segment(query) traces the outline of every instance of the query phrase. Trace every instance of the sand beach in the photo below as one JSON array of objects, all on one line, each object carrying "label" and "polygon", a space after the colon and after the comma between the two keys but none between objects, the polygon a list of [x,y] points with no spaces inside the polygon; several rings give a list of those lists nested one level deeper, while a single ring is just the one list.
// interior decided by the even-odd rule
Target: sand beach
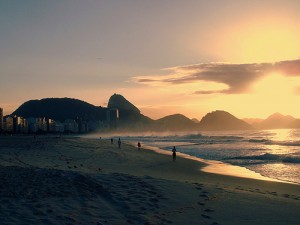
[{"label": "sand beach", "polygon": [[173,156],[160,154],[147,149],[140,149],[123,142],[119,150],[117,143],[111,144],[109,140],[90,139],[71,137],[41,136],[32,137],[13,136],[15,137],[0,137],[0,216],[1,224],[72,224],[117,225],[133,224],[140,225],[170,224],[181,225],[189,224],[194,225],[249,225],[260,224],[279,225],[300,224],[300,185],[236,177],[226,175],[209,173],[201,171],[206,165],[201,162],[178,156],[176,162],[171,161]]}]

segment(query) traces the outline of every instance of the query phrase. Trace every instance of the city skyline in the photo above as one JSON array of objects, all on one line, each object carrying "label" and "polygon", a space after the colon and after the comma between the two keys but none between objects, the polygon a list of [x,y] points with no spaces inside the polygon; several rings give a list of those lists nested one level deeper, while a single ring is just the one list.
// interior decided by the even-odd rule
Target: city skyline
[{"label": "city skyline", "polygon": [[8,2],[0,1],[0,27],[2,34],[0,41],[0,65],[1,83],[0,107],[4,109],[4,114],[10,114],[25,101],[53,97],[65,97],[76,98],[98,106],[106,106],[109,96],[116,92],[124,96],[140,109],[143,114],[154,119],[176,113],[199,119],[207,113],[216,110],[225,110],[240,118],[264,118],[276,112],[300,118],[300,111],[296,104],[300,99],[300,46],[298,42],[300,35],[299,27],[300,23],[300,2],[294,1],[202,1],[57,1],[44,1],[30,0],[25,2],[14,0]]}]

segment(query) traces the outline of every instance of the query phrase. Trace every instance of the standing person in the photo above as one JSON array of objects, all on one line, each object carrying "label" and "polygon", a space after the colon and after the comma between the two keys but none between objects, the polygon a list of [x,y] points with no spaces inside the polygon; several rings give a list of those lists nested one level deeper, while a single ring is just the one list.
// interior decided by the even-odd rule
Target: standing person
[{"label": "standing person", "polygon": [[118,142],[118,147],[121,148],[121,141],[119,137]]},{"label": "standing person", "polygon": [[111,144],[113,144],[113,138],[111,138]]},{"label": "standing person", "polygon": [[176,161],[176,149],[174,145],[172,151],[173,161]]},{"label": "standing person", "polygon": [[141,148],[141,143],[139,141],[137,145],[138,146],[138,150],[142,149]]}]

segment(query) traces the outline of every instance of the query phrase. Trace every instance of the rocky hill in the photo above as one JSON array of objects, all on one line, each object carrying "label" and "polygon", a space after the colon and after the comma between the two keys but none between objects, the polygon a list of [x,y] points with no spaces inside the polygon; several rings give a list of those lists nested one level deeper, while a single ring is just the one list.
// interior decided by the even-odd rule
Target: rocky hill
[{"label": "rocky hill", "polygon": [[80,100],[69,98],[49,98],[38,100],[30,100],[21,105],[12,115],[22,116],[26,118],[31,117],[44,117],[60,121],[62,122],[67,119],[81,119],[85,121],[96,121],[94,120],[106,121],[108,110],[114,109],[118,109],[119,113],[119,118],[116,124],[114,122],[114,127],[122,130],[145,131],[179,131],[212,130],[244,130],[253,129],[253,127],[245,122],[224,111],[216,111],[209,113],[202,118],[200,122],[190,119],[181,114],[174,114],[157,120],[153,120],[148,117],[143,115],[137,107],[121,95],[117,94],[113,94],[109,99],[107,108],[103,107],[98,107]]},{"label": "rocky hill", "polygon": [[31,117],[41,117],[50,118],[56,120],[63,121],[67,119],[73,119],[96,120],[105,120],[106,116],[106,108],[98,107],[83,101],[77,99],[67,98],[46,98],[39,100],[31,100],[24,103],[15,111],[11,114],[14,115],[21,116],[26,118]]},{"label": "rocky hill", "polygon": [[245,122],[239,119],[227,112],[218,110],[217,111],[211,112],[207,114],[203,117],[199,123],[199,126],[200,130],[215,131],[220,130],[218,131],[233,130],[249,130],[254,129],[252,126]]},{"label": "rocky hill", "polygon": [[289,128],[293,128],[297,127],[297,120],[293,117],[288,115],[286,116],[279,113],[275,113],[271,115],[266,119],[256,124],[255,125],[256,128],[261,129],[278,129]]},{"label": "rocky hill", "polygon": [[121,95],[117,94],[115,94],[110,97],[108,104],[108,108],[117,108],[119,111],[119,126],[120,126],[125,129],[131,129],[129,130],[136,129],[143,130],[147,129],[152,126],[153,120],[148,117],[147,117],[140,113],[140,110],[130,102]]},{"label": "rocky hill", "polygon": [[170,115],[162,118],[155,121],[155,127],[156,129],[172,131],[182,130],[195,130],[197,126],[196,127],[196,123],[188,118],[181,114],[173,114],[175,115]]},{"label": "rocky hill", "polygon": [[140,110],[130,102],[121,95],[117,94],[115,94],[111,96],[108,103],[108,108],[118,108],[119,110],[128,111],[129,111],[136,114],[140,114]]}]

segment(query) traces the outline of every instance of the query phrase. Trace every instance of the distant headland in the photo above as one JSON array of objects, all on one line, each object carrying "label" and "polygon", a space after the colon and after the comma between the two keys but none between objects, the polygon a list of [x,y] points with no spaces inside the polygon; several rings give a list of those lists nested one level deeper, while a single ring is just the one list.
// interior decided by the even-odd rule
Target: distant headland
[{"label": "distant headland", "polygon": [[106,107],[95,106],[81,100],[70,98],[47,98],[39,100],[31,100],[24,103],[11,114],[3,117],[3,109],[0,108],[0,129],[1,133],[11,134],[16,133],[32,134],[45,133],[85,133],[101,131],[131,131],[135,132],[154,131],[214,131],[241,130],[291,128],[300,128],[300,120],[289,116],[284,116],[278,113],[272,115],[265,120],[251,119],[240,120],[228,112],[219,110],[208,113],[199,121],[195,119],[190,119],[181,114],[170,115],[156,120],[154,120],[142,114],[140,110],[120,94],[113,94],[110,98]]}]

